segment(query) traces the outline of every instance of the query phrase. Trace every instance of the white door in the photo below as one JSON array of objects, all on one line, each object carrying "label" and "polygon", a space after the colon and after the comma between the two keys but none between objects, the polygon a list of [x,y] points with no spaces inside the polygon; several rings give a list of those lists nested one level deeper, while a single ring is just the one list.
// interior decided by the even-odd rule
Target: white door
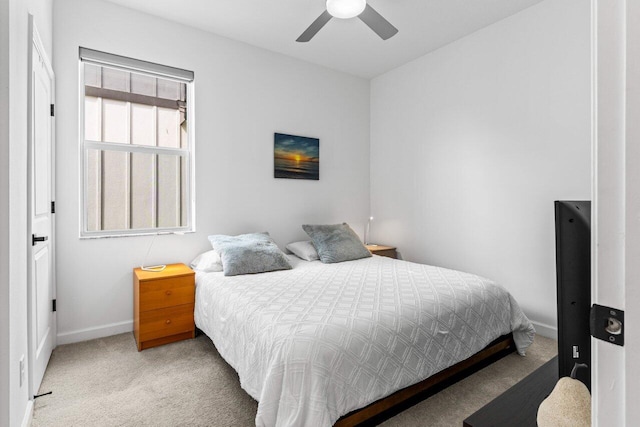
[{"label": "white door", "polygon": [[627,327],[625,335],[625,394],[626,404],[625,413],[627,425],[640,425],[640,385],[638,381],[640,377],[640,367],[637,362],[640,349],[640,186],[640,1],[627,1],[626,26],[627,31],[626,50],[626,74],[627,78],[626,91],[626,118],[625,179],[625,221],[626,225],[625,250],[625,322]]},{"label": "white door", "polygon": [[30,52],[31,65],[29,87],[29,161],[28,165],[29,195],[29,273],[28,293],[29,297],[29,360],[30,396],[37,393],[55,343],[55,318],[53,310],[54,290],[54,256],[52,203],[53,199],[53,120],[52,113],[54,77],[51,66],[30,16],[32,40]]},{"label": "white door", "polygon": [[592,39],[594,88],[593,211],[592,232],[593,276],[592,299],[594,303],[619,309],[625,312],[623,347],[592,338],[592,422],[594,426],[640,426],[640,366],[637,361],[640,348],[640,2],[633,0],[592,0]]}]

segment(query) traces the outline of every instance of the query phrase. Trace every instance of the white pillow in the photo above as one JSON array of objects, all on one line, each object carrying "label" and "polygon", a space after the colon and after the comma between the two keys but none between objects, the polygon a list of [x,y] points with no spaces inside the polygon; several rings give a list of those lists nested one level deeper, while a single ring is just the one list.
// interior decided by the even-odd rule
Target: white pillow
[{"label": "white pillow", "polygon": [[192,269],[197,270],[203,272],[219,272],[223,271],[223,267],[220,254],[214,250],[210,250],[199,255],[192,261],[190,265]]},{"label": "white pillow", "polygon": [[318,260],[319,256],[316,250],[311,241],[301,241],[297,242],[294,242],[287,244],[285,248],[300,258],[307,261],[311,261]]}]

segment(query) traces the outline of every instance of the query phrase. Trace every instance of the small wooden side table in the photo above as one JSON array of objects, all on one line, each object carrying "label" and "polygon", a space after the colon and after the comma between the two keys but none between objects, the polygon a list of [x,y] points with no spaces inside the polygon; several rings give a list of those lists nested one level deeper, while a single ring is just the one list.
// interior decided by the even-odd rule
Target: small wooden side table
[{"label": "small wooden side table", "polygon": [[194,311],[195,297],[195,272],[183,264],[172,264],[166,266],[165,270],[158,272],[145,271],[138,268],[133,269],[134,285],[134,335],[136,340],[138,351],[172,342],[195,337]]},{"label": "small wooden side table", "polygon": [[397,259],[397,248],[392,246],[379,245],[371,244],[365,245],[369,251],[373,254],[387,257]]}]

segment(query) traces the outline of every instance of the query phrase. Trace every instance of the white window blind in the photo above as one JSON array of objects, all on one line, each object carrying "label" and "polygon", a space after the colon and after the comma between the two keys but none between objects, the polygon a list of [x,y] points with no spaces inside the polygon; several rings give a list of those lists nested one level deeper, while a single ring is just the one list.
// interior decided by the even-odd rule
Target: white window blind
[{"label": "white window blind", "polygon": [[194,227],[193,176],[193,73],[189,71],[92,50],[80,47],[81,116],[82,196],[82,222],[81,237],[94,237],[152,233],[160,231],[192,231]]}]

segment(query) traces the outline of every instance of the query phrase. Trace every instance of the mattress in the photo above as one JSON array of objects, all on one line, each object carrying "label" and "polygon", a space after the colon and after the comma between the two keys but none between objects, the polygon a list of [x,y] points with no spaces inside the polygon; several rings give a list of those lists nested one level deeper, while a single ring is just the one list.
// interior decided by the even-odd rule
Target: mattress
[{"label": "mattress", "polygon": [[195,322],[212,340],[221,355],[238,373],[241,387],[258,402],[256,426],[331,426],[343,415],[423,380],[476,353],[500,336],[513,332],[518,352],[522,355],[533,340],[534,329],[514,299],[504,288],[489,280],[472,274],[378,256],[334,264],[304,261],[290,255],[292,270],[228,277],[220,273],[196,273]]}]

